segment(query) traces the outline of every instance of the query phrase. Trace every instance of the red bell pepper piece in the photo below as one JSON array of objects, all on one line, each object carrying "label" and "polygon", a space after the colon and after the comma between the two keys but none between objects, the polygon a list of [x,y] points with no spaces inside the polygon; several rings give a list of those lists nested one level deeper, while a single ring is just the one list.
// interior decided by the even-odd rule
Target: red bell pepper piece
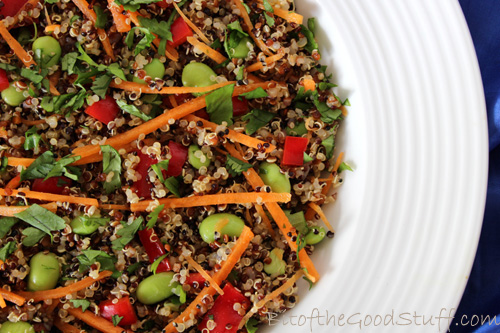
[{"label": "red bell pepper piece", "polygon": [[137,155],[140,159],[140,161],[135,170],[135,171],[142,177],[134,183],[133,187],[136,193],[140,197],[147,198],[151,198],[151,193],[152,185],[149,181],[149,177],[148,175],[150,167],[158,162],[157,158],[152,158],[138,150]]},{"label": "red bell pepper piece", "polygon": [[[148,256],[150,263],[152,263],[157,259],[162,256],[166,254],[165,248],[164,247],[154,229],[155,228],[146,229],[138,231],[139,238]],[[170,262],[167,256],[160,263],[157,268],[156,273],[166,272],[171,270]]]},{"label": "red bell pepper piece", "polygon": [[299,137],[287,136],[285,140],[284,150],[282,162],[283,165],[296,166],[302,166],[304,161],[304,153],[306,150],[308,143],[308,138]]},{"label": "red bell pepper piece", "polygon": [[232,96],[233,110],[233,116],[240,116],[246,114],[249,110],[248,101],[243,97],[234,96],[233,98]]},{"label": "red bell pepper piece", "polygon": [[0,92],[8,88],[9,86],[9,82],[7,74],[5,70],[1,69],[0,70]]},{"label": "red bell pepper piece", "polygon": [[156,2],[156,6],[157,5],[162,8],[168,8],[170,6],[170,2],[169,4],[166,0],[162,0],[164,1]]},{"label": "red bell pepper piece", "polygon": [[186,277],[185,284],[187,284],[193,286],[194,286],[195,281],[197,283],[199,287],[203,287],[206,280],[205,279],[200,273],[196,272],[197,273],[188,273],[190,274]]},{"label": "red bell pepper piece", "polygon": [[23,8],[25,4],[28,0],[4,0],[0,2],[4,4],[3,5],[0,9],[0,15],[3,15],[4,17],[8,16],[12,16],[13,17]]},{"label": "red bell pepper piece", "polygon": [[[235,311],[233,307],[235,303],[240,303],[244,307],[248,308],[250,304],[249,300],[239,291],[228,282],[223,288],[224,294],[219,296],[215,301],[213,307],[208,311],[200,324],[199,324],[198,328],[201,332],[205,328],[207,328],[207,322],[212,317],[216,324],[214,329],[209,332],[214,333],[236,333],[238,330],[238,326],[243,317],[236,311]],[[244,316],[245,311],[242,311]]]},{"label": "red bell pepper piece", "polygon": [[137,316],[128,296],[126,296],[118,300],[118,302],[114,304],[112,300],[107,300],[100,302],[99,306],[100,310],[101,316],[111,322],[112,322],[112,317],[115,315],[123,317],[120,321],[118,325],[123,326],[131,325],[137,322]]},{"label": "red bell pepper piece", "polygon": [[56,194],[62,194],[65,187],[67,186],[71,186],[72,180],[66,177],[62,176],[58,176],[56,177],[51,177],[44,181],[43,178],[35,179],[32,185],[32,190],[38,192],[42,192]]},{"label": "red bell pepper piece", "polygon": [[172,34],[172,41],[168,41],[168,44],[173,47],[176,47],[186,42],[188,37],[193,35],[193,33],[189,26],[187,24],[182,17],[178,17],[172,24],[170,29]]},{"label": "red bell pepper piece", "polygon": [[108,95],[106,98],[99,101],[86,108],[85,113],[86,113],[96,119],[107,125],[111,121],[112,121],[116,118],[120,111],[120,109],[116,102],[114,98]]},{"label": "red bell pepper piece", "polygon": [[181,144],[171,141],[168,144],[169,149],[172,157],[169,161],[168,169],[166,172],[166,177],[172,177],[170,176],[176,177],[182,174],[182,170],[185,163],[188,157],[188,148]]}]

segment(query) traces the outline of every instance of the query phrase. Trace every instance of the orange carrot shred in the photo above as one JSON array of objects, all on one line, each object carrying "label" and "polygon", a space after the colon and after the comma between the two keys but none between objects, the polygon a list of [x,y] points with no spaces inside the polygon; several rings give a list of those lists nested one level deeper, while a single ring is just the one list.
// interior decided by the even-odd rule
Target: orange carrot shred
[{"label": "orange carrot shred", "polygon": [[111,322],[107,320],[100,316],[95,315],[93,312],[87,310],[84,312],[79,308],[77,309],[69,307],[67,310],[69,314],[81,320],[90,326],[104,333],[119,333],[126,332],[128,333],[133,331],[127,330],[119,326],[116,326]]},{"label": "orange carrot shred", "polygon": [[0,292],[0,308],[4,308],[8,306],[7,305],[4,299],[1,294]]},{"label": "orange carrot shred", "polygon": [[21,296],[29,300],[33,300],[34,302],[38,302],[49,299],[58,299],[67,295],[77,292],[86,288],[90,286],[96,282],[106,278],[112,275],[112,271],[103,271],[98,274],[98,276],[95,280],[93,277],[87,277],[79,281],[73,283],[68,286],[58,288],[49,290],[29,292],[21,291],[17,293]]},{"label": "orange carrot shred", "polygon": [[225,294],[224,293],[220,286],[214,281],[208,272],[205,271],[192,257],[188,256],[189,257],[185,257],[185,258],[192,267],[204,277],[206,281],[208,281],[213,288],[221,295]]},{"label": "orange carrot shred", "polygon": [[82,329],[76,327],[68,323],[63,322],[59,316],[60,315],[56,315],[54,320],[54,324],[61,332],[68,333],[86,333],[86,331]]},{"label": "orange carrot shred", "polygon": [[25,304],[26,300],[25,298],[13,292],[0,288],[0,295],[6,300],[15,304],[19,306],[21,306]]},{"label": "orange carrot shred", "polygon": [[54,25],[49,25],[45,27],[45,31],[46,33],[50,32],[54,32],[56,29],[60,29],[61,25],[57,24],[52,24]]},{"label": "orange carrot shred", "polygon": [[175,8],[178,13],[183,19],[186,23],[198,36],[201,39],[207,44],[210,44],[210,41],[196,25],[185,15],[175,2],[172,2]]},{"label": "orange carrot shred", "polygon": [[27,67],[29,67],[36,64],[32,56],[28,54],[20,44],[9,32],[6,28],[2,20],[0,20],[0,34],[4,39],[12,50],[13,50],[16,55],[23,63]]},{"label": "orange carrot shred", "polygon": [[165,205],[164,209],[171,208],[181,208],[228,204],[239,204],[260,202],[289,202],[291,198],[290,193],[276,193],[254,192],[245,192],[241,193],[228,193],[210,194],[199,196],[193,196],[181,198],[165,198],[154,200],[144,200],[131,204],[131,211],[134,212],[145,211],[152,203],[156,202],[160,205]]},{"label": "orange carrot shred", "polygon": [[108,204],[100,204],[99,207],[103,209],[110,210],[123,210],[127,211],[131,209],[130,208],[128,205],[124,205]]},{"label": "orange carrot shred", "polygon": [[178,107],[178,105],[174,95],[169,95],[168,98],[169,96],[169,100],[172,106],[174,107]]},{"label": "orange carrot shred", "polygon": [[201,42],[194,37],[190,35],[187,39],[188,44],[189,43],[200,51],[207,55],[208,57],[217,63],[220,64],[227,60],[227,58],[223,55],[206,44]]},{"label": "orange carrot shred", "polygon": [[275,233],[270,220],[269,219],[262,206],[257,204],[255,206],[257,213],[261,216],[262,220],[267,227],[269,232],[274,239]]},{"label": "orange carrot shred", "polygon": [[[215,273],[212,279],[218,284],[225,280],[235,265],[240,259],[252,239],[253,239],[254,235],[250,229],[245,226],[234,247],[219,271]],[[192,316],[196,315],[200,311],[198,307],[202,302],[206,295],[215,295],[215,289],[211,286],[209,286],[204,288],[181,314],[165,327],[164,333],[177,333],[177,329],[175,328],[174,323],[177,324],[185,322]]]},{"label": "orange carrot shred", "polygon": [[[12,216],[29,208],[31,206],[2,206],[4,205],[0,206],[0,216]],[[40,206],[54,213],[57,211],[57,205],[54,201],[52,203],[41,205]]]},{"label": "orange carrot shred", "polygon": [[9,181],[6,185],[5,188],[8,189],[14,189],[18,188],[21,182],[20,177],[20,175],[17,175]]},{"label": "orange carrot shred", "polygon": [[302,82],[305,89],[305,91],[315,91],[316,89],[316,84],[314,80],[312,79],[304,79],[303,82]]},{"label": "orange carrot shred", "polygon": [[331,232],[334,232],[334,229],[326,217],[320,206],[312,202],[311,202],[307,205],[316,212],[321,218],[325,224]]},{"label": "orange carrot shred", "polygon": [[130,18],[123,14],[124,9],[122,5],[118,5],[113,1],[115,0],[108,0],[108,8],[110,11],[112,15],[116,28],[118,32],[123,33],[127,32],[131,30]]},{"label": "orange carrot shred", "polygon": [[[227,134],[223,135],[232,141],[237,142],[249,147],[258,149],[262,149],[266,143],[270,146],[264,150],[267,152],[270,152],[276,149],[276,146],[271,144],[239,132],[229,129],[229,132]],[[208,128],[215,131],[218,125],[199,117],[198,117],[191,114],[183,118],[189,121],[202,122],[204,128]]]},{"label": "orange carrot shred", "polygon": [[9,166],[21,166],[28,167],[36,159],[30,158],[22,158],[12,157],[8,157],[7,162]]},{"label": "orange carrot shred", "polygon": [[138,82],[123,81],[119,83],[112,81],[109,87],[120,89],[127,91],[132,91],[151,94],[174,94],[197,93],[202,93],[212,91],[227,85],[236,83],[235,81],[231,81],[223,82],[204,87],[165,87],[160,90],[154,88],[150,88],[147,84],[137,83]]},{"label": "orange carrot shred", "polygon": [[[303,23],[303,21],[304,17],[301,15],[297,13],[288,11],[278,7],[273,6],[273,10],[275,15],[282,18],[291,23],[299,24],[299,25]],[[259,3],[258,7],[262,9],[266,9],[262,3]]]},{"label": "orange carrot shred", "polygon": [[63,195],[41,192],[32,191],[28,189],[21,189],[17,190],[13,189],[9,189],[7,190],[0,188],[0,196],[22,196],[27,198],[40,200],[44,201],[63,202],[67,202],[71,203],[84,205],[89,206],[98,206],[98,199],[73,196]]},{"label": "orange carrot shred", "polygon": [[[283,49],[280,49],[277,54],[268,57],[264,59],[264,61],[268,66],[284,57],[285,53]],[[245,68],[246,72],[252,72],[260,70],[264,68],[262,61],[258,61],[258,62],[252,64]]]}]

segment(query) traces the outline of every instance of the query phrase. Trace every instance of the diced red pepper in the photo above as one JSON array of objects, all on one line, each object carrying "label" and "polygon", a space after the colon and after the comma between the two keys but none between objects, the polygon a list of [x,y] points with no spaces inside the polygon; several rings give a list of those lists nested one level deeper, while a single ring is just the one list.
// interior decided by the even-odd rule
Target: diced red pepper
[{"label": "diced red pepper", "polygon": [[100,302],[99,306],[100,310],[101,316],[111,322],[114,315],[121,317],[123,317],[120,321],[118,325],[123,326],[131,325],[137,322],[137,316],[128,296],[125,296],[118,300],[119,301],[113,304],[113,300],[107,300]]},{"label": "diced red pepper", "polygon": [[62,176],[58,176],[56,177],[51,177],[44,181],[43,179],[39,178],[40,179],[35,179],[32,185],[32,190],[38,192],[50,193],[55,194],[62,194],[65,187],[67,186],[71,186],[72,180],[66,177]]},{"label": "diced red pepper", "polygon": [[157,5],[162,8],[168,8],[170,6],[170,2],[169,4],[166,0],[162,0],[164,1],[156,2],[156,6]]},{"label": "diced red pepper", "polygon": [[[139,238],[148,256],[150,263],[152,263],[157,259],[167,253],[163,245],[154,229],[155,228],[146,229],[138,231]],[[157,268],[156,273],[166,272],[171,270],[170,262],[167,256],[160,263]]]},{"label": "diced red pepper", "polygon": [[9,82],[6,70],[0,69],[0,92],[8,88],[9,86]]},{"label": "diced red pepper", "polygon": [[187,24],[182,17],[178,17],[172,24],[170,29],[172,34],[172,41],[168,41],[168,44],[173,47],[176,47],[186,42],[188,37],[193,35],[193,33],[189,26]]},{"label": "diced red pepper", "polygon": [[158,163],[158,160],[147,155],[142,153],[141,151],[137,151],[137,156],[141,159],[135,170],[141,177],[141,178],[134,183],[133,187],[136,193],[140,197],[147,198],[151,198],[151,190],[153,185],[149,181],[149,177],[148,173],[151,166]]},{"label": "diced red pepper", "polygon": [[[201,331],[207,327],[208,320],[212,318],[216,324],[215,328],[209,332],[213,333],[236,333],[238,330],[238,326],[243,317],[243,316],[233,309],[235,303],[241,304],[243,308],[248,308],[250,304],[249,300],[239,291],[228,282],[223,288],[224,294],[219,296],[215,301],[213,306],[207,313],[197,328]],[[244,316],[245,311],[242,311]]]},{"label": "diced red pepper", "polygon": [[3,15],[4,17],[9,16],[14,16],[23,8],[25,4],[28,0],[3,0],[1,1],[0,2],[4,4],[3,5],[0,9],[0,15]]},{"label": "diced red pepper", "polygon": [[188,148],[180,144],[173,141],[168,142],[171,158],[169,161],[168,169],[166,173],[167,178],[172,176],[176,177],[182,174],[182,170],[185,163],[188,157]]},{"label": "diced red pepper", "polygon": [[206,280],[205,279],[200,273],[196,272],[197,273],[188,273],[190,274],[186,277],[185,284],[187,284],[193,286],[194,286],[194,282],[198,284],[198,287],[203,287]]},{"label": "diced red pepper", "polygon": [[233,98],[232,96],[233,110],[233,116],[240,116],[246,114],[249,110],[248,102],[244,97],[234,96]]},{"label": "diced red pepper", "polygon": [[107,125],[111,121],[115,120],[120,111],[120,109],[116,102],[114,98],[108,95],[106,98],[99,101],[86,108],[85,113],[86,113],[96,119]]},{"label": "diced red pepper", "polygon": [[285,140],[284,150],[282,162],[283,165],[296,166],[302,166],[304,161],[304,153],[306,150],[308,143],[308,138],[299,137],[287,136]]}]

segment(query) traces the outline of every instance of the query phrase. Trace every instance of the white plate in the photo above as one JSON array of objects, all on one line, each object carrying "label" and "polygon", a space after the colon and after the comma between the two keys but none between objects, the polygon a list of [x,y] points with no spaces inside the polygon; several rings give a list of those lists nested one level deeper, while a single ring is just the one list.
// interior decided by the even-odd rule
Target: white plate
[{"label": "white plate", "polygon": [[[300,303],[291,311],[271,320],[271,332],[333,332],[381,332],[445,332],[448,327],[448,319],[436,317],[453,315],[463,293],[474,257],[480,232],[486,194],[488,149],[486,114],[481,79],[471,38],[458,2],[454,0],[297,0],[298,12],[317,18],[317,29],[323,60],[334,74],[334,81],[340,85],[339,95],[350,99],[352,106],[340,136],[337,152],[346,151],[346,159],[357,170],[347,174],[336,204],[326,211],[336,230],[335,238],[318,247],[313,259],[322,277],[310,292],[302,291]],[[310,319],[311,315],[328,316],[328,324],[325,317]]]}]

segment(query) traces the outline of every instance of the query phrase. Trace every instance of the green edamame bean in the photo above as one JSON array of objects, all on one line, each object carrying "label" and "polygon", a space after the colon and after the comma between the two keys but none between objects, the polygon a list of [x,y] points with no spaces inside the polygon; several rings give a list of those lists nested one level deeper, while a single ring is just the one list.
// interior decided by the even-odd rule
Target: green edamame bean
[{"label": "green edamame bean", "polygon": [[141,303],[146,304],[154,304],[164,300],[173,295],[174,295],[174,289],[180,284],[176,282],[171,283],[174,273],[172,272],[162,272],[148,277],[139,283],[136,293],[137,298]]},{"label": "green edamame bean", "polygon": [[310,230],[305,237],[305,240],[306,244],[312,245],[316,244],[320,242],[325,238],[326,232],[324,228],[319,226],[315,226],[310,228]]},{"label": "green edamame bean", "polygon": [[217,76],[215,72],[207,65],[202,63],[195,62],[191,62],[185,66],[182,72],[182,82],[184,86],[191,87],[203,87],[212,85],[216,83],[215,78]]},{"label": "green edamame bean", "polygon": [[35,54],[35,57],[40,56],[42,60],[40,64],[42,68],[48,68],[53,66],[57,64],[61,56],[62,50],[60,45],[58,41],[54,38],[50,36],[45,36],[37,38],[33,43],[32,49]]},{"label": "green edamame bean", "polygon": [[15,84],[15,82],[14,82],[10,84],[8,88],[7,88],[1,92],[1,96],[4,102],[9,105],[12,106],[18,106],[22,103],[23,103],[26,98],[23,93],[23,91],[17,91]]},{"label": "green edamame bean", "polygon": [[[165,67],[163,63],[161,63],[161,61],[157,59],[153,59],[149,64],[144,67],[145,72],[146,71],[147,75],[151,77],[153,79],[158,79],[156,78],[162,79],[165,73]],[[136,76],[134,76],[133,81],[139,83],[145,83],[145,81],[141,79]]]},{"label": "green edamame bean", "polygon": [[91,234],[97,230],[99,226],[103,226],[107,224],[108,220],[103,218],[96,217],[82,216],[78,216],[71,221],[70,225],[72,229],[75,234],[83,235],[87,235]]},{"label": "green edamame bean", "polygon": [[269,253],[269,257],[272,261],[268,264],[264,264],[264,270],[265,272],[273,277],[281,275],[285,273],[285,269],[286,265],[285,261],[283,259],[282,260],[284,251],[282,249],[276,248]]},{"label": "green edamame bean", "polygon": [[56,286],[58,281],[60,277],[60,267],[58,259],[56,255],[52,253],[46,253],[41,252],[36,254],[31,258],[30,263],[30,271],[28,279],[28,290],[33,291],[40,291],[45,290],[52,289]]},{"label": "green edamame bean", "polygon": [[259,174],[266,185],[270,186],[273,192],[280,193],[291,193],[291,185],[289,180],[286,175],[282,174],[278,165],[266,162],[262,162],[259,167]]},{"label": "green edamame bean", "polygon": [[245,225],[244,221],[242,219],[235,215],[227,213],[220,213],[211,215],[204,219],[199,226],[199,231],[202,238],[206,243],[211,243],[215,241],[215,233],[216,231],[221,234],[219,236],[227,235],[231,237],[238,236],[241,234]]},{"label": "green edamame bean", "polygon": [[14,322],[7,321],[1,324],[0,333],[35,333],[35,331],[32,325],[27,322],[22,321]]},{"label": "green edamame bean", "polygon": [[251,39],[249,37],[245,37],[240,40],[240,41],[235,48],[229,48],[229,53],[230,51],[231,58],[245,58],[247,57],[250,50],[248,46],[247,47],[247,43],[251,43]]},{"label": "green edamame bean", "polygon": [[189,162],[194,168],[199,169],[204,166],[204,167],[208,167],[210,164],[210,159],[201,151],[200,147],[194,144],[189,147],[188,152],[188,160]]},{"label": "green edamame bean", "polygon": [[301,122],[299,123],[295,123],[295,125],[293,128],[293,129],[289,127],[286,127],[285,132],[286,130],[287,135],[292,135],[301,136],[305,134],[307,134],[308,131],[305,125],[305,122]]}]

